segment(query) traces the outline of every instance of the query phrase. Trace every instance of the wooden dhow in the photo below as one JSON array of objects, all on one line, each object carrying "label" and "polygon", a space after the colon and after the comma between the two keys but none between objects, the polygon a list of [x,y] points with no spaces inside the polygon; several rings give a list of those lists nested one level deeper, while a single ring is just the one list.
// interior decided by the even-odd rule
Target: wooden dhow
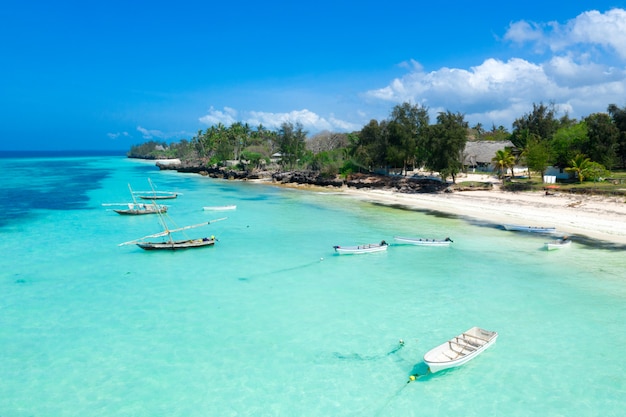
[{"label": "wooden dhow", "polygon": [[148,178],[151,187],[151,191],[136,191],[135,194],[140,198],[146,200],[154,200],[173,199],[177,198],[180,193],[169,191],[157,191],[152,181]]},{"label": "wooden dhow", "polygon": [[167,206],[154,203],[155,202],[147,203],[140,203],[136,201],[135,195],[129,183],[128,187],[133,201],[129,203],[106,203],[102,205],[107,206],[126,206],[126,208],[112,209],[117,213],[121,215],[135,215],[156,214],[163,213],[167,212],[168,208]]},{"label": "wooden dhow", "polygon": [[[188,238],[177,240],[173,238],[174,234],[183,232],[187,230],[204,226],[220,221],[226,220],[226,217],[213,220],[193,225],[170,229],[169,228],[163,214],[159,214],[164,231],[145,236],[141,238],[119,244],[118,246],[134,244],[145,250],[176,250],[198,248],[202,247],[213,246],[217,239],[213,236],[192,239]],[[151,241],[147,239],[162,238],[160,241]]]}]

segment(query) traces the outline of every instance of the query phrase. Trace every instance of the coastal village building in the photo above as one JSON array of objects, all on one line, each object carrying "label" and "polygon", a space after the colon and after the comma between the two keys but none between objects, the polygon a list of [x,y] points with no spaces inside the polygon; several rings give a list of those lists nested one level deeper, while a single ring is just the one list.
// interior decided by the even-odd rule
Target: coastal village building
[{"label": "coastal village building", "polygon": [[514,148],[513,142],[506,140],[508,141],[467,141],[463,155],[463,165],[475,171],[477,169],[481,171],[494,171],[494,165],[492,161],[497,151],[507,148]]}]

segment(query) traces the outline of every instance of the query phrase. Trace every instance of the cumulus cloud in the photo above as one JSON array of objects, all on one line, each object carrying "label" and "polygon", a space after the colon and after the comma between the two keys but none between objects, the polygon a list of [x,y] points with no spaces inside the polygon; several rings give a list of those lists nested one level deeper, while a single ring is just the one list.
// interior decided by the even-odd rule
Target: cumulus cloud
[{"label": "cumulus cloud", "polygon": [[284,123],[298,123],[302,125],[304,129],[315,132],[325,130],[346,130],[357,129],[356,125],[350,123],[336,118],[332,115],[327,119],[307,109],[297,110],[279,113],[258,111],[250,111],[245,114],[241,114],[242,118],[237,119],[237,112],[231,108],[225,107],[223,112],[212,108],[207,115],[203,116],[198,120],[208,125],[215,125],[219,123],[229,126],[238,121],[246,123],[251,126],[257,126],[262,125],[267,128],[274,129],[278,128]]},{"label": "cumulus cloud", "polygon": [[601,47],[608,48],[619,55],[622,59],[626,59],[626,10],[620,9],[613,9],[604,13],[594,10],[584,12],[563,24],[557,22],[539,23],[521,21],[512,23],[503,39],[522,44],[527,43],[533,43],[537,46],[547,46],[554,52],[560,52],[575,47]]},{"label": "cumulus cloud", "polygon": [[548,102],[554,103],[562,114],[567,113],[572,117],[584,117],[592,113],[605,111],[609,103],[622,104],[626,83],[626,70],[623,65],[626,58],[626,10],[614,9],[604,13],[593,11],[586,12],[563,24],[555,22],[539,23],[520,21],[510,25],[503,39],[521,45],[531,45],[531,55],[548,51],[549,56],[541,55],[540,61],[515,57],[504,60],[488,58],[479,65],[468,68],[441,68],[427,73],[415,60],[401,66],[408,69],[405,75],[389,82],[387,86],[365,92],[367,98],[390,103],[410,102],[428,106],[433,117],[438,111],[447,110],[466,114],[466,120],[510,127],[513,120],[530,111],[533,103]]},{"label": "cumulus cloud", "polygon": [[210,126],[220,124],[220,123],[226,126],[230,126],[237,121],[237,111],[229,107],[224,107],[224,111],[216,110],[212,106],[207,114],[199,118],[199,121]]},{"label": "cumulus cloud", "polygon": [[143,139],[154,139],[156,138],[161,139],[169,137],[171,135],[166,134],[159,130],[153,129],[147,129],[140,126],[138,126],[137,129],[142,135]]}]

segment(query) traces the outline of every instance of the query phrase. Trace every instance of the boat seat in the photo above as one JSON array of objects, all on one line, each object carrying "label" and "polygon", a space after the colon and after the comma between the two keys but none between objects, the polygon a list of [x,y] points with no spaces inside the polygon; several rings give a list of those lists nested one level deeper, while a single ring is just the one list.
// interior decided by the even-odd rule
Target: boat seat
[{"label": "boat seat", "polygon": [[474,338],[485,342],[489,342],[489,340],[487,339],[482,338],[474,335],[466,334],[468,333],[463,333],[462,335],[470,338]]},{"label": "boat seat", "polygon": [[454,344],[462,348],[473,352],[474,351],[476,351],[476,348],[472,346],[466,344],[460,343],[454,341],[450,341],[451,346],[453,344]]},{"label": "boat seat", "polygon": [[454,351],[451,347],[451,350],[458,354],[457,355],[456,357],[452,357],[444,352],[441,352],[445,357],[451,360],[455,360],[458,359],[458,358],[461,353],[456,351]]}]

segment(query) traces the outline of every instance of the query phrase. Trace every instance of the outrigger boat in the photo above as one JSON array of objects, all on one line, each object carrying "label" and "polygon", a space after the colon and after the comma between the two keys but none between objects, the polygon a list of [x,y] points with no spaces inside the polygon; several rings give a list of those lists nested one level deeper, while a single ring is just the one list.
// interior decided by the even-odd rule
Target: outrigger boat
[{"label": "outrigger boat", "polygon": [[150,179],[148,179],[151,187],[151,191],[136,191],[135,193],[139,198],[147,200],[175,199],[180,193],[168,191],[157,191],[154,185]]},{"label": "outrigger boat", "polygon": [[430,372],[434,373],[438,371],[463,365],[477,356],[495,343],[498,336],[498,332],[485,330],[478,327],[473,327],[463,333],[432,349],[424,355],[424,362],[428,365]]},{"label": "outrigger boat", "polygon": [[128,187],[130,191],[133,202],[129,203],[106,203],[102,205],[107,206],[125,206],[128,208],[112,209],[117,213],[123,215],[135,215],[154,214],[163,213],[167,212],[168,207],[164,205],[160,205],[153,202],[151,203],[138,203],[135,198],[135,195],[129,183]]},{"label": "outrigger boat", "polygon": [[[226,219],[225,217],[194,225],[187,226],[174,229],[169,229],[163,215],[159,214],[164,231],[119,244],[118,246],[134,244],[145,250],[175,250],[196,248],[210,246],[214,245],[217,239],[213,236],[193,239],[176,240],[171,236],[175,233],[180,232],[190,229],[208,225]],[[165,238],[160,241],[146,241],[146,239],[159,238]]]}]

